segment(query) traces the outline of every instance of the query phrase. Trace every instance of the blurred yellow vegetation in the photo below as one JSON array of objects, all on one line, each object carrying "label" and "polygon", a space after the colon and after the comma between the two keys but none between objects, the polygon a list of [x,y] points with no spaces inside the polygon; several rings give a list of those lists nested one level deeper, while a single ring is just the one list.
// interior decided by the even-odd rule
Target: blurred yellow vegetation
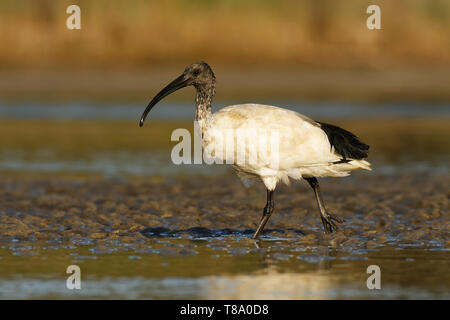
[{"label": "blurred yellow vegetation", "polygon": [[[130,68],[151,67],[162,63],[183,65],[198,60],[206,60],[214,64],[231,65],[277,65],[350,68],[374,68],[390,66],[450,66],[450,0],[375,0],[370,2],[359,0],[336,1],[332,0],[308,0],[304,1],[270,0],[167,0],[160,1],[126,0],[1,0],[0,8],[0,68],[7,69],[36,67],[53,69],[58,68]],[[374,3],[381,7],[381,30],[374,31],[366,29],[366,7]],[[67,30],[66,25],[66,7],[72,3],[81,7],[81,30]]]}]

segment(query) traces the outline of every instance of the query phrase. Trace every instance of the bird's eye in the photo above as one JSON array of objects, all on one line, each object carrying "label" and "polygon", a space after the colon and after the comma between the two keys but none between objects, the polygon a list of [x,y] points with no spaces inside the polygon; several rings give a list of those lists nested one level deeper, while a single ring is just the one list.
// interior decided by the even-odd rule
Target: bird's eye
[{"label": "bird's eye", "polygon": [[196,76],[198,76],[200,72],[197,68],[196,70],[193,71],[193,75]]}]

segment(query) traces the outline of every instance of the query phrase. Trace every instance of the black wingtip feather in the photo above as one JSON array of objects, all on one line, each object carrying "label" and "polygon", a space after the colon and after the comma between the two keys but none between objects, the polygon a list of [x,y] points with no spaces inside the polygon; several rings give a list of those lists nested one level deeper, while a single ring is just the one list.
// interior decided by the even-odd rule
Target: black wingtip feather
[{"label": "black wingtip feather", "polygon": [[340,155],[345,159],[355,159],[357,160],[366,158],[368,156],[367,151],[370,146],[362,142],[352,133],[337,126],[332,125],[320,122],[318,122],[325,133],[326,133],[331,146],[334,147],[336,153]]}]

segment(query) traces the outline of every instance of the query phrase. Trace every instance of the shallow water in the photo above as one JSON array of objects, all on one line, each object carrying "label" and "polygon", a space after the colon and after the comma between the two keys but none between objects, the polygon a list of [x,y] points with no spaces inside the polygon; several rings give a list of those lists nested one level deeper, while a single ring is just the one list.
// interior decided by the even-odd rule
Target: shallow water
[{"label": "shallow water", "polygon": [[[223,174],[227,169],[222,165],[175,165],[171,159],[172,148],[180,142],[171,140],[171,135],[174,130],[181,128],[189,130],[192,138],[194,123],[186,120],[168,121],[150,119],[144,128],[139,128],[135,122],[110,120],[104,121],[75,119],[71,120],[20,120],[10,119],[0,121],[0,171],[19,172],[70,172],[100,174],[108,176],[145,175],[214,174]],[[410,119],[380,119],[336,120],[331,122],[354,132],[365,142],[371,146],[369,159],[378,174],[390,174],[414,172],[419,173],[444,174],[448,172],[448,163],[450,163],[450,118],[440,118]]]},{"label": "shallow water", "polygon": [[[108,106],[92,103],[54,104],[16,104],[0,103],[0,262],[0,298],[194,298],[237,299],[362,298],[450,298],[449,264],[450,260],[449,168],[450,158],[450,109],[448,105],[392,104],[371,106],[367,105],[327,103],[285,103],[318,120],[327,119],[354,132],[372,146],[369,158],[373,166],[373,172],[357,172],[350,177],[341,179],[322,179],[321,184],[327,207],[347,220],[334,235],[324,235],[312,191],[303,183],[277,187],[275,211],[259,241],[251,239],[265,202],[265,192],[261,185],[246,190],[226,165],[174,165],[170,158],[171,148],[177,143],[170,140],[171,131],[181,127],[192,130],[193,108],[183,105],[169,105],[157,107],[143,130],[136,125],[143,106],[134,104]],[[82,290],[66,289],[66,267],[73,264],[80,265],[82,272]],[[381,290],[369,290],[366,285],[368,265],[378,265],[381,269]]]},{"label": "shallow water", "polygon": [[[345,102],[289,101],[283,102],[269,100],[260,102],[261,104],[276,105],[296,111],[315,119],[334,119],[332,120],[363,118],[378,119],[440,117],[450,117],[450,105],[445,103],[428,104],[408,102],[384,103],[365,103]],[[57,102],[16,102],[0,101],[0,118],[5,119],[54,119],[115,120],[130,120],[137,121],[145,108],[145,103],[133,103],[129,102],[117,103],[104,103],[88,101],[64,103]],[[189,120],[194,118],[194,105],[190,103],[169,103],[162,101],[157,108],[152,109],[151,119]],[[213,112],[225,106],[240,103],[236,101],[224,102],[219,101],[213,105]]]},{"label": "shallow water", "polygon": [[[302,248],[287,240],[262,240],[253,242],[234,239],[206,240],[174,240],[162,238],[159,243],[153,241],[151,249],[143,250],[126,249],[116,252],[95,254],[87,249],[44,250],[34,251],[36,255],[32,257],[12,255],[4,250],[0,250],[2,258],[0,270],[0,298],[96,298],[119,299],[310,299],[401,298],[434,298],[449,299],[448,252],[417,248],[406,248],[401,250],[391,247],[386,247],[366,253],[351,254],[341,250],[324,248],[320,254],[312,248]],[[82,270],[81,290],[67,290],[65,269],[72,264],[78,265]],[[370,265],[380,265],[382,280],[381,290],[369,290],[366,285],[367,277],[366,269]]]}]

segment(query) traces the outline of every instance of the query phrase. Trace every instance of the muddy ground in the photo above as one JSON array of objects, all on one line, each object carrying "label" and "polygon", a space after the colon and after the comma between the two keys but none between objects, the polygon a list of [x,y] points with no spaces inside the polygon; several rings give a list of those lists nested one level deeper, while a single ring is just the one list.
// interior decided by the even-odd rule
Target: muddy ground
[{"label": "muddy ground", "polygon": [[[125,178],[121,179],[90,177],[22,175],[5,175],[0,182],[0,244],[20,254],[32,254],[37,248],[91,245],[99,252],[124,248],[144,249],[157,238],[250,238],[258,222],[265,203],[265,193],[262,186],[245,189],[234,175],[213,177]],[[321,184],[326,203],[331,212],[337,213],[346,219],[339,232],[331,235],[324,235],[313,193],[305,183],[295,183],[290,187],[278,187],[275,197],[275,211],[261,239],[281,238],[293,240],[293,248],[313,246],[330,246],[356,252],[373,249],[387,245],[401,247],[426,247],[445,250],[450,248],[450,216],[449,212],[450,180],[448,175],[431,175],[375,176],[359,172],[356,176],[342,179],[322,179]],[[181,254],[177,248],[168,248],[164,254]]]}]

